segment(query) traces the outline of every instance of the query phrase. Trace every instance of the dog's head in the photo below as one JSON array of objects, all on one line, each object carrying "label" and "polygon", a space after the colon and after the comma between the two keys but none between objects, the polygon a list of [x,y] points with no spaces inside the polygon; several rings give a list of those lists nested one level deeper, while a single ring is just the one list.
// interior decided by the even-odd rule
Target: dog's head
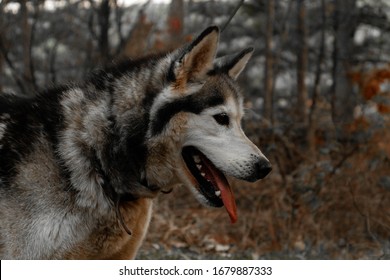
[{"label": "dog's head", "polygon": [[149,153],[146,172],[148,183],[159,185],[171,184],[174,177],[189,187],[203,204],[218,207],[225,206],[233,223],[237,219],[235,202],[231,188],[226,179],[225,174],[233,177],[252,182],[265,177],[271,170],[271,164],[258,148],[247,138],[241,128],[241,120],[243,116],[243,99],[238,88],[236,80],[248,61],[252,54],[253,48],[246,49],[236,55],[215,59],[220,31],[215,27],[209,27],[188,46],[172,55],[172,61],[169,71],[170,81],[162,93],[157,96],[150,113],[150,123],[148,133]]}]

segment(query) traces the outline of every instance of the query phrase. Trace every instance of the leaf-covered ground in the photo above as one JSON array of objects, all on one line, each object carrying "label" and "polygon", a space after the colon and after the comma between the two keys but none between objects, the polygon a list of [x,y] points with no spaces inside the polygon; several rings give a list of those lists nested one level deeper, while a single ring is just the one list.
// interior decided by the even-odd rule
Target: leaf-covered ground
[{"label": "leaf-covered ground", "polygon": [[236,224],[232,225],[224,209],[202,207],[185,187],[175,189],[171,194],[161,194],[156,201],[152,220],[149,232],[139,254],[137,259],[390,259],[390,152],[389,148],[390,132],[386,129],[370,136],[367,141],[345,145],[337,144],[333,146],[328,143],[318,154],[315,161],[300,158],[300,162],[292,164],[291,172],[280,172],[284,165],[288,165],[288,159],[296,162],[297,158],[283,158],[283,164],[279,162],[286,153],[279,148],[267,154],[275,165],[272,173],[265,179],[254,184],[231,180],[237,202],[239,219]]}]

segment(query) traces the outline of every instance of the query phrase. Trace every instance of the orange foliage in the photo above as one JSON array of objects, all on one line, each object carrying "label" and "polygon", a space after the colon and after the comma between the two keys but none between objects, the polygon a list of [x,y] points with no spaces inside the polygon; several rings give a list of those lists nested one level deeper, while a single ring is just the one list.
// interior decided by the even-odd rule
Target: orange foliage
[{"label": "orange foliage", "polygon": [[390,134],[389,130],[384,130],[386,131],[381,131],[376,133],[373,135],[371,140],[373,149],[376,149],[377,151],[378,152],[385,155],[389,158],[390,158],[390,144],[389,146],[390,140]]},{"label": "orange foliage", "polygon": [[378,104],[377,107],[379,112],[383,114],[387,114],[390,113],[390,105],[386,104]]},{"label": "orange foliage", "polygon": [[352,123],[347,125],[346,128],[347,131],[352,133],[353,132],[364,130],[366,130],[369,128],[370,124],[368,120],[363,116],[356,118]]},{"label": "orange foliage", "polygon": [[186,35],[184,39],[184,41],[188,43],[194,40],[193,36],[189,34],[190,35]]},{"label": "orange foliage", "polygon": [[380,85],[378,80],[374,79],[370,81],[364,86],[364,87],[362,92],[365,99],[368,100],[372,99],[373,97],[379,93],[380,89]]},{"label": "orange foliage", "polygon": [[362,80],[363,80],[362,75],[362,73],[360,72],[351,72],[347,74],[349,75],[348,76],[351,81],[356,84],[361,84]]},{"label": "orange foliage", "polygon": [[169,26],[170,32],[175,33],[173,34],[180,33],[181,33],[182,29],[182,21],[178,18],[173,17],[169,19]]},{"label": "orange foliage", "polygon": [[388,68],[380,69],[375,69],[367,73],[357,72],[353,72],[349,73],[349,77],[352,82],[358,85],[364,98],[367,100],[369,100],[380,93],[380,85],[390,79],[390,65]]},{"label": "orange foliage", "polygon": [[376,75],[377,79],[379,79],[383,81],[387,79],[390,79],[390,70],[388,69],[381,69],[377,71],[375,77]]}]

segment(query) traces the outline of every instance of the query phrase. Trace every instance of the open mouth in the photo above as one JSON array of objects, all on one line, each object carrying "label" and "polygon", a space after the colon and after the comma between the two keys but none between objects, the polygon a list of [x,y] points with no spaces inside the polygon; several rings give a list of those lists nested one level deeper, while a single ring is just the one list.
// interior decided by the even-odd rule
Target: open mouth
[{"label": "open mouth", "polygon": [[237,213],[235,200],[230,186],[225,176],[206,156],[193,146],[188,146],[183,148],[182,155],[188,169],[199,185],[194,187],[204,196],[208,204],[215,207],[220,207],[225,206],[226,209],[233,224],[237,221]]}]

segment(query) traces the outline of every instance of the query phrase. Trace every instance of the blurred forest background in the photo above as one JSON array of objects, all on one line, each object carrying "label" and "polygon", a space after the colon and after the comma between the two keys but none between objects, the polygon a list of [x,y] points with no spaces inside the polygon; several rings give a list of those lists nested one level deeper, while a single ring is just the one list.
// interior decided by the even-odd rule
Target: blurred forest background
[{"label": "blurred forest background", "polygon": [[254,46],[257,50],[239,81],[246,99],[245,131],[273,163],[273,171],[267,178],[254,184],[231,180],[237,201],[240,220],[232,226],[224,209],[209,209],[199,205],[187,189],[179,188],[168,195],[160,195],[157,200],[150,230],[138,258],[155,259],[173,258],[206,259],[214,258],[247,259],[390,259],[390,0],[276,0],[186,1],[182,0],[160,1],[90,0],[0,0],[0,91],[22,95],[32,95],[43,88],[82,79],[93,69],[127,57],[133,57],[169,50],[187,42],[209,25],[224,25],[233,14],[236,7],[240,8],[222,34],[220,42],[220,55],[236,52],[248,46]]}]

